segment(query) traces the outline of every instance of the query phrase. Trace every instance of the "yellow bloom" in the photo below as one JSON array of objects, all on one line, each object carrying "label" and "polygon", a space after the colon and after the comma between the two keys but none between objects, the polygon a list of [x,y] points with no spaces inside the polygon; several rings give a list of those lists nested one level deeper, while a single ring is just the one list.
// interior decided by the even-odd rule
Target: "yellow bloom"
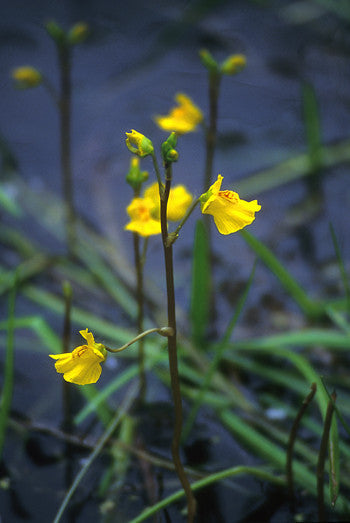
[{"label": "yellow bloom", "polygon": [[[185,215],[188,208],[192,202],[193,198],[192,196],[182,184],[170,189],[169,200],[168,198],[167,216],[168,220],[175,221],[181,220]],[[153,216],[160,218],[160,204],[158,183],[154,183],[144,191],[144,197],[152,200],[154,204],[154,208],[152,212]]]},{"label": "yellow bloom", "polygon": [[50,357],[56,360],[55,366],[57,373],[63,373],[63,377],[66,381],[80,385],[90,384],[97,382],[101,374],[101,366],[100,364],[106,360],[107,355],[105,347],[100,343],[95,343],[93,334],[86,329],[80,331],[81,336],[87,341],[87,345],[78,346],[70,353],[50,355]]},{"label": "yellow bloom", "polygon": [[153,153],[154,151],[153,145],[151,141],[147,137],[140,133],[134,130],[133,129],[130,133],[126,133],[127,137],[126,142],[127,147],[132,153],[136,154],[141,157],[144,157]]},{"label": "yellow bloom", "polygon": [[33,88],[39,85],[42,81],[42,74],[38,70],[31,66],[22,66],[17,68],[12,71],[11,75],[16,84],[16,87],[23,89],[29,88]]},{"label": "yellow bloom", "polygon": [[200,197],[202,213],[213,215],[215,224],[221,234],[229,234],[237,231],[252,223],[255,218],[255,212],[259,211],[261,207],[256,200],[249,202],[240,199],[237,193],[230,190],[220,191],[223,176],[218,175],[217,181],[213,184],[207,192]]},{"label": "yellow bloom", "polygon": [[162,116],[159,115],[154,118],[157,125],[165,131],[174,132],[178,134],[188,133],[189,132],[194,131],[198,124],[202,122],[203,118],[203,115],[201,111],[188,96],[182,93],[179,93],[174,97],[179,106],[173,108],[168,115]]},{"label": "yellow bloom", "polygon": [[160,221],[153,214],[155,206],[154,202],[152,199],[144,197],[142,198],[138,197],[133,199],[127,208],[127,212],[132,220],[125,226],[125,230],[129,230],[137,233],[143,236],[147,237],[151,235],[160,234],[161,232],[161,228]]}]

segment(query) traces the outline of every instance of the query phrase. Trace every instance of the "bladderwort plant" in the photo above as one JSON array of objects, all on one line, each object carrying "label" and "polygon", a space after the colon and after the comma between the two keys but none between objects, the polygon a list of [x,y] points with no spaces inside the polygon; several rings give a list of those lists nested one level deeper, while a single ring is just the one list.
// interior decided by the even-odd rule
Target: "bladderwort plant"
[{"label": "bladderwort plant", "polygon": [[82,43],[87,37],[89,29],[86,23],[79,22],[66,31],[54,21],[49,21],[45,26],[48,34],[54,42],[56,48],[60,77],[58,90],[42,72],[31,66],[22,66],[15,68],[12,72],[12,77],[17,88],[22,89],[28,89],[37,87],[41,85],[46,89],[57,108],[59,116],[60,140],[60,153],[62,188],[65,207],[65,225],[68,254],[73,255],[76,238],[76,213],[74,200],[72,167],[71,162],[71,74],[72,51],[75,45]]},{"label": "bladderwort plant", "polygon": [[[223,76],[234,76],[240,73],[246,66],[246,57],[242,54],[231,54],[220,64],[207,49],[202,49],[199,53],[201,61],[208,73],[208,101],[209,111],[206,119],[202,111],[189,96],[183,93],[176,94],[175,99],[177,105],[170,110],[168,114],[163,116],[157,115],[154,119],[155,123],[163,130],[170,132],[174,132],[179,136],[197,130],[198,126],[202,127],[205,145],[205,160],[203,176],[203,193],[213,183],[214,160],[217,142],[218,110],[220,87]],[[207,291],[210,296],[210,311],[211,325],[207,325],[207,331],[212,330],[216,315],[216,311],[214,287],[210,277],[207,286]],[[208,274],[212,275],[212,262],[213,256],[211,244],[211,229],[209,216],[203,215],[203,221],[207,238],[209,253],[208,262],[210,269]]]},{"label": "bladderwort plant", "polygon": [[[202,213],[212,215],[218,231],[222,234],[227,235],[240,230],[254,221],[256,212],[261,208],[256,200],[248,202],[239,198],[238,194],[230,190],[220,190],[223,178],[220,174],[213,185],[199,197],[194,200],[183,186],[172,187],[173,178],[172,169],[179,156],[176,149],[177,141],[176,133],[171,133],[167,140],[161,145],[162,164],[165,172],[162,176],[152,141],[134,129],[127,134],[126,144],[130,151],[138,157],[151,156],[157,182],[145,190],[141,198],[139,189],[127,209],[131,221],[124,228],[144,237],[161,234],[163,247],[166,281],[168,322],[166,326],[159,328],[157,327],[141,332],[129,342],[115,350],[95,341],[93,334],[86,329],[79,332],[87,343],[76,348],[70,353],[51,355],[56,361],[55,367],[66,381],[80,385],[95,383],[99,378],[108,353],[116,353],[126,350],[129,346],[150,334],[156,333],[167,338],[169,366],[172,394],[175,414],[173,436],[171,448],[174,466],[186,496],[187,502],[187,522],[193,523],[196,511],[196,502],[180,456],[180,447],[183,422],[182,405],[177,350],[177,324],[176,320],[173,254],[173,245],[179,236],[182,228],[196,207],[200,204]],[[168,223],[171,219],[181,221],[174,231],[169,232]],[[140,168],[133,158],[131,166],[135,171]]]}]

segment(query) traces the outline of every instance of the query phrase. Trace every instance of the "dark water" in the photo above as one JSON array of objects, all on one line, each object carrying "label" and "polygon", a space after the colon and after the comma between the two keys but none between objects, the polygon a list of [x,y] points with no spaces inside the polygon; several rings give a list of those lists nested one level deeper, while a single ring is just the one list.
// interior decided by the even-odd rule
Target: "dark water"
[{"label": "dark water", "polygon": [[[151,120],[153,115],[167,113],[177,92],[186,92],[206,113],[208,108],[206,73],[198,58],[198,50],[206,46],[219,60],[234,52],[247,54],[247,69],[235,78],[224,78],[222,83],[218,126],[220,137],[215,163],[215,173],[221,173],[230,188],[239,178],[306,150],[301,103],[301,82],[307,80],[313,84],[319,101],[323,140],[328,143],[349,136],[350,41],[347,20],[325,10],[316,2],[282,2],[212,1],[171,3],[167,1],[130,2],[100,1],[22,2],[18,0],[3,4],[0,25],[0,87],[1,137],[16,159],[19,173],[35,191],[60,191],[57,113],[48,95],[41,88],[24,92],[13,90],[8,72],[17,65],[30,64],[41,70],[56,84],[58,79],[55,51],[41,24],[52,17],[66,27],[82,19],[91,25],[91,38],[74,51],[73,85],[73,167],[78,210],[131,259],[133,245],[122,229],[126,221],[125,209],[132,193],[123,181],[131,159],[124,143],[126,131],[135,128],[159,143],[166,137]],[[260,195],[252,194],[263,205],[261,214],[250,231],[271,246],[296,278],[314,295],[332,284],[332,274],[325,271],[333,256],[328,224],[331,220],[346,258],[350,251],[347,239],[348,208],[350,197],[347,167],[339,167],[323,180],[324,199],[318,213],[295,229],[288,220],[288,212],[308,195],[304,183],[289,185]],[[64,490],[64,471],[61,461],[55,462],[63,446],[48,436],[40,436],[40,452],[24,439],[21,443],[17,438],[9,442],[14,490],[1,491],[1,515],[5,521],[51,521]],[[57,400],[59,385],[45,375],[47,366],[43,356],[18,357],[14,409],[18,415],[49,423],[56,423],[61,409],[51,407]],[[223,328],[232,309],[232,296],[249,275],[254,257],[240,237],[223,238],[214,232],[214,244],[217,255],[217,285],[220,292],[218,330]],[[240,521],[269,495],[256,481],[238,482],[243,492],[227,487],[211,490],[208,506],[216,508],[203,521]],[[253,326],[260,333],[271,332],[271,312],[275,304],[289,312],[290,325],[296,321],[293,306],[281,296],[279,284],[258,266],[254,293],[249,303],[255,319],[238,326],[237,333],[243,335]],[[213,462],[218,469],[237,464],[251,464],[251,458],[221,429],[206,418],[197,436],[209,441],[209,454],[204,462],[208,469]],[[179,142],[180,160],[173,174],[179,183],[185,183],[193,194],[201,193],[204,162],[202,135],[199,131],[183,137]],[[177,278],[178,295],[181,303],[188,302],[190,267],[188,252],[192,244],[194,219],[176,245],[176,261],[180,268]],[[126,500],[116,521],[125,521],[140,511],[146,502],[136,483],[141,480],[135,475],[125,487]],[[81,494],[82,511],[76,521],[97,521],[98,502],[90,493],[103,469],[103,458]],[[154,241],[148,261],[149,268],[159,263],[160,249]],[[170,509],[174,521],[180,521],[178,510]],[[213,431],[217,431],[215,443],[211,441]],[[143,168],[152,169],[146,159]]]}]

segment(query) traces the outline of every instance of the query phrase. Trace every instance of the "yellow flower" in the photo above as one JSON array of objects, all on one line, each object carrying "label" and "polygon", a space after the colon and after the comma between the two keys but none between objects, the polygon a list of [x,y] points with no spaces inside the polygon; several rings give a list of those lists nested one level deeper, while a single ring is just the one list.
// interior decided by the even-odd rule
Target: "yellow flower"
[{"label": "yellow flower", "polygon": [[42,74],[38,70],[31,66],[22,66],[17,68],[12,71],[11,75],[14,81],[15,81],[16,87],[23,89],[29,88],[33,88],[39,85],[42,81]]},{"label": "yellow flower", "polygon": [[[187,190],[182,184],[170,189],[169,200],[168,198],[167,216],[168,220],[175,221],[181,220],[184,216],[193,199],[192,195]],[[154,204],[154,208],[152,212],[153,216],[160,218],[160,204],[158,184],[157,181],[144,191],[144,197],[152,200]]]},{"label": "yellow flower", "polygon": [[234,55],[230,55],[221,65],[221,71],[223,74],[232,75],[236,74],[240,72],[245,68],[246,64],[246,58],[244,55],[240,54],[236,54]]},{"label": "yellow flower", "polygon": [[223,176],[218,175],[217,181],[213,184],[207,192],[200,197],[202,213],[213,215],[215,224],[221,234],[229,234],[237,231],[252,223],[255,218],[255,212],[259,211],[261,207],[256,200],[249,202],[240,199],[237,193],[230,190],[220,191]]},{"label": "yellow flower", "polygon": [[130,133],[126,133],[127,137],[126,144],[128,148],[132,153],[136,154],[141,157],[144,157],[153,153],[154,149],[152,142],[147,137],[140,133],[134,130],[133,129]]},{"label": "yellow flower", "polygon": [[79,332],[87,342],[87,344],[77,347],[70,353],[50,355],[50,357],[56,360],[55,366],[57,373],[63,373],[63,377],[66,381],[80,385],[96,383],[101,374],[101,366],[100,364],[106,360],[107,355],[105,347],[100,343],[95,343],[93,334],[86,329]]},{"label": "yellow flower", "polygon": [[189,132],[194,131],[198,124],[202,122],[203,118],[203,115],[201,111],[188,96],[182,93],[179,93],[174,97],[179,106],[173,108],[168,115],[162,116],[159,115],[154,118],[157,125],[165,131],[174,132],[178,134],[188,133]]},{"label": "yellow flower", "polygon": [[153,214],[155,206],[153,199],[143,197],[143,198],[138,197],[133,199],[127,208],[127,212],[132,220],[125,226],[125,230],[129,230],[138,233],[139,235],[147,237],[151,235],[160,234],[161,232],[161,228],[160,221]]}]

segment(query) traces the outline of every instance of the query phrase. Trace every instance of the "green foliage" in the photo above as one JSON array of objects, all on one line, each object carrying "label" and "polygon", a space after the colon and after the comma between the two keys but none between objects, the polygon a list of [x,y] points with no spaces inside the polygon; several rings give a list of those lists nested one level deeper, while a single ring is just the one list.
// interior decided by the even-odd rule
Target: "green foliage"
[{"label": "green foliage", "polygon": [[198,220],[196,224],[194,245],[192,267],[192,281],[190,313],[192,338],[197,346],[205,348],[206,344],[206,335],[208,327],[210,310],[211,305],[210,302],[211,277],[210,264],[210,255],[207,231],[202,221]]}]

